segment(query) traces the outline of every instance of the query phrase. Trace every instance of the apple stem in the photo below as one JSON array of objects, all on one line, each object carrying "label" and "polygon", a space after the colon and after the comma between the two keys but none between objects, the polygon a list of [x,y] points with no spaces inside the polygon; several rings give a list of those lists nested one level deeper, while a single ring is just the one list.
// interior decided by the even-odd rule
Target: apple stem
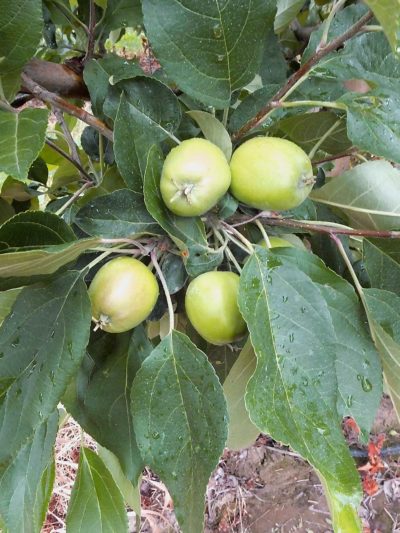
[{"label": "apple stem", "polygon": [[268,249],[270,249],[272,246],[269,238],[265,229],[259,220],[255,220],[255,223],[259,229],[266,243]]},{"label": "apple stem", "polygon": [[151,253],[151,261],[154,266],[159,278],[163,288],[167,302],[169,315],[169,333],[173,332],[174,326],[174,311],[171,296],[169,292],[166,280],[163,274],[157,258],[157,250],[153,249]]}]

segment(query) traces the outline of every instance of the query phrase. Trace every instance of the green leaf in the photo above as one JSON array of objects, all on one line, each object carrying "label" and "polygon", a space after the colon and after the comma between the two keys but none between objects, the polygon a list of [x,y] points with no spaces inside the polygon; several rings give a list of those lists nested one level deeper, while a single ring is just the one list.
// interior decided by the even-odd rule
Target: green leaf
[{"label": "green leaf", "polygon": [[121,492],[125,502],[130,508],[134,510],[137,516],[140,517],[141,513],[141,497],[140,490],[141,478],[140,476],[136,486],[134,486],[124,473],[121,467],[121,465],[117,457],[110,451],[97,443],[97,452],[99,456],[103,461],[105,465],[112,475],[115,482]]},{"label": "green leaf", "polygon": [[120,82],[117,87],[123,89],[115,119],[114,140],[114,151],[118,168],[127,186],[137,192],[142,192],[142,178],[145,168],[148,150],[154,144],[173,136],[173,132],[177,129],[181,120],[181,109],[177,98],[167,86],[156,80],[144,77],[138,77],[133,80]]},{"label": "green leaf", "polygon": [[91,238],[58,245],[48,246],[42,249],[4,253],[0,254],[0,278],[15,278],[21,286],[35,281],[34,276],[52,275],[62,267],[73,262],[84,252],[90,248],[94,247],[100,243],[100,239],[96,238]]},{"label": "green leaf", "polygon": [[22,447],[15,457],[11,465],[0,476],[0,513],[7,529],[11,533],[40,533],[45,517],[52,490],[54,479],[54,466],[53,449],[58,427],[58,412],[55,411],[48,420],[37,427],[32,440]]},{"label": "green leaf", "polygon": [[103,23],[104,28],[103,31],[107,33],[114,29],[122,27],[138,27],[142,22],[142,17],[141,4],[140,0],[107,0],[107,6],[105,12]]},{"label": "green leaf", "polygon": [[125,61],[123,58],[119,58],[113,54],[100,59],[93,59],[86,63],[83,75],[85,83],[88,88],[90,95],[93,113],[100,118],[104,118],[103,105],[107,95],[109,86],[109,80],[115,68]]},{"label": "green leaf", "polygon": [[357,512],[361,497],[358,475],[340,428],[340,418],[336,410],[337,388],[335,361],[336,336],[327,303],[320,290],[307,275],[292,264],[286,264],[272,254],[257,247],[257,253],[252,255],[246,263],[242,273],[239,295],[239,307],[248,325],[251,341],[257,357],[257,369],[248,384],[245,400],[252,421],[262,430],[278,440],[288,444],[312,464],[327,487],[327,497],[331,510],[334,527],[338,531],[362,531]]},{"label": "green leaf", "polygon": [[393,161],[400,162],[400,129],[399,125],[400,119],[400,98],[396,90],[385,89],[381,88],[362,96],[354,94],[346,95],[339,99],[347,105],[347,128],[348,136],[352,143],[362,149],[371,153],[388,159]]},{"label": "green leaf", "polygon": [[370,282],[372,287],[393,292],[400,296],[400,256],[399,243],[397,239],[363,239],[363,258]]},{"label": "green leaf", "polygon": [[391,163],[384,161],[371,161],[359,165],[337,177],[319,189],[314,190],[311,194],[312,199],[332,207],[338,208],[346,214],[351,225],[356,228],[380,230],[400,228],[400,171],[392,167]]},{"label": "green leaf", "polygon": [[184,334],[174,331],[164,338],[142,365],[134,380],[132,391],[132,417],[139,447],[146,464],[152,468],[166,484],[174,500],[174,507],[180,526],[185,533],[199,533],[203,532],[204,510],[204,497],[208,480],[223,450],[227,434],[227,424],[226,407],[221,385],[205,354],[198,349]]},{"label": "green leaf", "polygon": [[[245,97],[238,107],[233,112],[230,117],[229,124],[229,131],[236,132],[257,114],[275,94],[280,87],[280,86],[273,83],[259,89]],[[275,115],[280,112],[279,111],[275,113]]]},{"label": "green leaf", "polygon": [[[27,178],[29,169],[39,154],[44,144],[49,112],[44,109],[26,109],[18,113],[0,111],[0,171],[20,180],[24,180]],[[0,68],[2,64],[0,61]]]},{"label": "green leaf", "polygon": [[226,446],[230,448],[238,450],[242,448],[247,447],[254,443],[260,431],[251,421],[244,400],[247,384],[256,369],[256,357],[250,341],[248,341],[233,365],[223,385],[224,393],[227,405],[229,420],[229,431]]},{"label": "green leaf", "polygon": [[259,73],[261,80],[263,86],[270,84],[280,84],[284,83],[287,77],[287,66],[284,54],[278,38],[271,28],[267,35],[263,59],[261,65]]},{"label": "green leaf", "polygon": [[[355,5],[351,5],[339,11],[330,23],[327,37],[329,42],[341,35],[360,19],[368,10],[364,4],[356,4]],[[326,20],[323,24],[319,25],[315,31],[313,31],[310,37],[308,45],[302,56],[302,62],[303,64],[310,59],[311,56],[314,55],[319,44],[327,22]],[[334,64],[343,53],[343,49],[339,54],[335,52],[324,57],[318,65],[325,69],[333,60]],[[346,50],[353,45],[355,40],[359,39],[359,35],[344,43],[344,50]],[[319,71],[317,65],[316,70],[312,69],[314,73]],[[354,60],[360,59],[355,57],[354,56]],[[368,55],[368,50],[364,52]]]},{"label": "green leaf", "polygon": [[146,31],[153,46],[157,57],[167,73],[184,92],[203,103],[220,109],[229,106],[232,92],[243,87],[252,80],[260,67],[266,34],[271,25],[275,10],[275,0],[250,0],[246,2],[239,0],[232,0],[228,3],[217,0],[187,6],[185,2],[172,0],[143,0],[142,4]]},{"label": "green leaf", "polygon": [[97,197],[85,204],[78,212],[73,221],[87,234],[107,238],[137,237],[144,234],[160,234],[160,227],[149,214],[144,204],[143,195],[128,189],[121,189],[105,195]]},{"label": "green leaf", "polygon": [[[11,3],[7,0],[0,0],[0,11],[1,15],[0,24],[0,86],[6,98],[11,101],[19,89],[20,83],[20,75],[22,68],[25,64],[35,53],[40,40],[42,36],[43,21],[42,16],[42,4],[41,0],[16,0]],[[4,127],[0,126],[1,134]]]},{"label": "green leaf", "polygon": [[165,205],[162,199],[159,186],[163,161],[162,154],[160,150],[157,146],[153,146],[149,152],[148,157],[145,175],[144,186],[144,194],[146,207],[152,216],[169,235],[182,252],[188,274],[192,276],[211,270],[220,264],[223,258],[223,253],[220,251],[215,251],[209,248],[203,223],[199,217],[192,218],[175,216]]},{"label": "green leaf", "polygon": [[91,308],[85,285],[79,272],[68,272],[50,283],[24,288],[19,295],[14,305],[12,313],[5,319],[0,329],[0,456],[1,473],[5,470],[15,457],[19,450],[31,440],[37,427],[52,415],[69,382],[79,368],[88,341],[91,318]]},{"label": "green leaf", "polygon": [[276,33],[280,33],[283,30],[290,24],[300,11],[303,6],[305,2],[304,0],[277,0],[277,11],[274,24],[274,29]]},{"label": "green leaf", "polygon": [[366,289],[364,291],[369,319],[376,345],[380,353],[382,361],[384,374],[390,395],[399,419],[400,419],[400,297],[390,292],[378,289]]},{"label": "green leaf", "polygon": [[15,214],[15,211],[13,207],[4,199],[0,197],[0,224],[2,224],[9,219]]},{"label": "green leaf", "polygon": [[97,441],[116,455],[126,476],[136,486],[143,467],[143,462],[138,449],[133,429],[129,405],[129,398],[130,390],[134,377],[142,362],[151,353],[153,347],[147,338],[143,329],[140,325],[132,334],[127,333],[119,335],[103,334],[88,346],[88,355],[84,364],[81,368],[76,380],[68,390],[64,400],[66,408],[85,430]]},{"label": "green leaf", "polygon": [[0,242],[6,243],[9,248],[17,248],[39,246],[54,245],[76,241],[76,237],[70,226],[67,225],[63,219],[54,214],[40,211],[27,211],[18,214],[4,223],[0,228]]},{"label": "green leaf", "polygon": [[339,123],[329,136],[320,144],[319,149],[330,154],[337,154],[343,152],[348,149],[351,145],[346,133],[346,124],[345,120],[340,121],[340,118],[334,113],[327,111],[321,111],[323,112],[299,114],[283,119],[273,126],[273,134],[287,139],[297,144],[306,152],[310,152],[312,149],[329,130],[334,128],[335,124]]},{"label": "green leaf", "polygon": [[289,262],[305,273],[319,289],[327,304],[336,339],[335,348],[335,366],[338,390],[337,403],[337,411],[341,417],[352,416],[360,427],[362,439],[367,443],[369,435],[382,395],[382,388],[381,367],[378,355],[371,339],[366,323],[363,309],[353,287],[344,279],[325,267],[321,259],[310,253],[292,249],[276,249],[273,253],[283,261]]},{"label": "green leaf", "polygon": [[229,135],[222,123],[212,115],[203,111],[188,111],[187,114],[194,120],[195,120],[201,129],[204,137],[219,147],[224,153],[228,161],[230,161],[232,153],[232,143]]},{"label": "green leaf", "polygon": [[400,5],[398,0],[365,0],[365,2],[370,8],[380,23],[389,41],[394,52],[399,53],[400,35]]},{"label": "green leaf", "polygon": [[128,522],[122,495],[113,478],[101,459],[97,454],[88,448],[82,447],[80,451],[79,467],[76,479],[71,495],[66,521],[67,531],[71,533],[96,533],[100,531],[104,533],[128,533]]},{"label": "green leaf", "polygon": [[169,293],[174,294],[178,292],[184,286],[187,279],[187,275],[182,258],[176,255],[171,253],[171,254],[166,255],[161,267],[161,269],[166,281]]},{"label": "green leaf", "polygon": [[10,312],[15,301],[19,294],[21,290],[20,288],[14,288],[16,289],[11,289],[7,291],[0,292],[0,326],[2,322]]}]

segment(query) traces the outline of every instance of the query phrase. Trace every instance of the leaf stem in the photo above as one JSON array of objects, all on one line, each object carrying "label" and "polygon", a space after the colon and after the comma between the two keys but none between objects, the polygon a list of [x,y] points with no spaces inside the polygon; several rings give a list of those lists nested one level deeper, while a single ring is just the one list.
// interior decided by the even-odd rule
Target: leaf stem
[{"label": "leaf stem", "polygon": [[[239,274],[240,275],[242,270],[238,262],[232,252],[227,245],[224,250],[224,252],[228,260],[229,260],[233,263]],[[213,230],[215,235],[220,242],[221,244],[225,244],[226,242],[220,232],[215,228]],[[224,234],[230,239],[230,235],[229,237],[225,231]]]},{"label": "leaf stem", "polygon": [[171,296],[169,292],[166,280],[159,265],[157,257],[157,250],[153,249],[151,253],[151,259],[157,273],[161,282],[165,295],[167,301],[169,316],[169,335],[173,331],[174,327],[174,311]]},{"label": "leaf stem", "polygon": [[342,257],[348,269],[360,298],[360,299],[366,309],[366,304],[363,289],[359,281],[347,254],[339,237],[333,233],[330,233],[330,236],[336,245],[340,254]]},{"label": "leaf stem", "polygon": [[322,145],[327,138],[334,132],[341,123],[341,118],[334,123],[316,143],[311,150],[308,155],[311,161],[312,160],[318,150]]},{"label": "leaf stem", "polygon": [[373,13],[369,11],[347,30],[341,35],[334,39],[329,43],[315,52],[311,58],[300,67],[296,72],[291,75],[283,87],[280,88],[275,94],[257,114],[246,123],[236,132],[232,136],[232,141],[238,141],[251,130],[261,124],[269,113],[274,109],[274,104],[284,99],[287,94],[293,87],[298,85],[300,81],[307,78],[306,74],[310,72],[313,67],[324,57],[341,46],[346,41],[350,39],[363,30],[364,26],[372,19]]},{"label": "leaf stem", "polygon": [[254,251],[253,244],[247,239],[237,230],[235,228],[224,221],[220,221],[221,226],[225,229],[228,234],[233,233],[239,240],[243,242],[250,254],[254,253]]},{"label": "leaf stem", "polygon": [[226,128],[228,120],[229,112],[230,108],[228,107],[226,108],[224,108],[223,112],[222,123],[225,128]]},{"label": "leaf stem", "polygon": [[265,229],[259,220],[255,220],[255,223],[259,229],[266,243],[268,249],[269,247],[269,250],[272,246],[269,238]]},{"label": "leaf stem", "polygon": [[347,0],[338,0],[333,6],[328,16],[324,22],[322,36],[319,44],[317,47],[317,51],[322,48],[323,48],[327,45],[328,39],[328,35],[331,24],[336,14],[340,9],[345,4]]}]

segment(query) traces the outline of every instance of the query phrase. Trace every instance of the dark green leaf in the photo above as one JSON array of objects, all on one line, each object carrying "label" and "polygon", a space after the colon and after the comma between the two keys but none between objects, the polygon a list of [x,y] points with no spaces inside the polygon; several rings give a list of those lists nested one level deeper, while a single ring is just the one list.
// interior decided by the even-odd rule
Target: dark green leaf
[{"label": "dark green leaf", "polygon": [[274,95],[279,88],[280,85],[270,84],[257,90],[253,93],[247,96],[233,112],[229,121],[229,131],[234,132],[238,131],[242,126],[256,115]]},{"label": "dark green leaf", "polygon": [[[24,65],[35,53],[40,40],[42,36],[42,28],[43,24],[42,13],[42,4],[41,0],[17,0],[10,2],[7,0],[0,0],[0,11],[1,15],[0,24],[0,86],[6,98],[11,101],[19,89],[20,83],[20,73]],[[0,132],[3,133],[3,126],[0,126]],[[28,111],[40,111],[32,109]],[[4,151],[1,148],[0,153]]]},{"label": "dark green leaf", "polygon": [[103,22],[105,32],[107,33],[114,29],[122,27],[134,27],[139,26],[142,22],[142,13],[140,0],[107,0],[107,5]]},{"label": "dark green leaf", "polygon": [[271,25],[275,10],[275,2],[271,0],[250,0],[246,2],[234,0],[227,3],[217,0],[205,3],[196,3],[188,7],[184,2],[171,0],[143,0],[142,4],[146,29],[155,51],[157,57],[168,74],[184,92],[204,103],[219,108],[229,107],[232,92],[241,88],[251,81],[258,70],[261,62],[266,34]]},{"label": "dark green leaf", "polygon": [[188,274],[192,276],[211,270],[220,264],[223,258],[222,252],[218,252],[211,249],[208,246],[203,222],[198,218],[179,217],[170,212],[163,202],[159,188],[163,159],[160,150],[157,146],[153,146],[149,152],[145,176],[144,196],[147,209],[160,225],[170,236],[182,252]]},{"label": "dark green leaf", "polygon": [[[20,180],[24,180],[27,178],[29,169],[39,154],[44,144],[48,118],[48,111],[44,109],[26,109],[18,113],[0,111],[0,171]],[[20,3],[30,3],[21,1]],[[0,61],[0,69],[2,64]]]},{"label": "dark green leaf", "polygon": [[[347,137],[345,121],[332,112],[326,111],[321,112],[301,114],[286,118],[278,122],[273,128],[273,133],[280,137],[286,138],[297,144],[308,153],[321,139],[325,135],[332,129],[332,133],[319,145],[319,149],[330,154],[335,154],[343,152],[352,145]],[[333,127],[337,124],[337,127]]]},{"label": "dark green leaf", "polygon": [[321,188],[314,190],[311,194],[312,199],[332,207],[338,208],[346,214],[351,225],[356,228],[367,228],[379,230],[400,228],[400,171],[395,168],[387,161],[370,161],[357,166],[332,180]]},{"label": "dark green leaf", "polygon": [[97,197],[87,203],[80,209],[75,217],[74,222],[86,233],[90,235],[97,235],[106,238],[125,238],[143,235],[144,234],[160,234],[160,227],[149,214],[144,204],[143,195],[128,189],[121,189],[105,195]]},{"label": "dark green leaf", "polygon": [[[88,125],[83,131],[81,137],[81,142],[82,148],[90,158],[91,160],[96,161],[100,161],[99,136],[99,132],[92,127]],[[113,143],[109,140],[102,136],[103,148],[103,156],[104,162],[108,165],[112,165],[114,162]]]},{"label": "dark green leaf", "polygon": [[143,462],[137,447],[129,406],[129,398],[131,385],[134,377],[144,359],[149,355],[153,348],[146,336],[143,329],[140,325],[132,334],[128,333],[119,335],[103,334],[88,346],[88,355],[74,384],[68,389],[64,402],[67,409],[85,430],[97,441],[116,455],[127,478],[136,486],[143,467]]},{"label": "dark green leaf", "polygon": [[271,29],[267,35],[263,59],[261,65],[260,72],[259,72],[263,86],[270,84],[279,84],[284,82],[287,77],[287,66],[284,55],[277,37]]},{"label": "dark green leaf", "polygon": [[133,421],[139,447],[145,462],[157,473],[166,484],[174,500],[175,511],[181,527],[187,533],[199,532],[203,530],[204,513],[204,497],[209,476],[216,465],[224,447],[227,434],[227,422],[226,407],[221,386],[216,375],[206,356],[184,334],[174,331],[165,337],[144,362],[135,378],[132,389],[132,409]]},{"label": "dark green leaf", "polygon": [[186,281],[187,277],[186,271],[184,265],[182,258],[176,255],[172,254],[167,254],[162,264],[161,268],[167,284],[168,290],[170,294],[174,294],[180,290],[184,285]]},{"label": "dark green leaf", "polygon": [[8,247],[13,248],[54,245],[72,242],[76,240],[75,234],[63,219],[54,214],[40,211],[28,211],[19,214],[10,219],[0,227],[0,241],[6,243]]},{"label": "dark green leaf", "polygon": [[363,257],[366,268],[372,287],[393,292],[400,296],[400,242],[396,239],[364,239],[363,244]]},{"label": "dark green leaf", "polygon": [[388,159],[400,163],[400,99],[397,90],[383,89],[379,89],[362,96],[351,94],[341,98],[341,101],[345,102],[347,106],[347,126],[348,136],[352,143],[362,149],[371,153]]},{"label": "dark green leaf", "polygon": [[148,150],[154,144],[173,136],[173,132],[177,129],[181,120],[181,108],[175,95],[167,86],[156,80],[144,77],[122,82],[116,86],[124,91],[120,99],[117,114],[115,119],[114,142],[115,157],[120,172],[128,187],[138,192],[142,192],[142,178],[145,168]]},{"label": "dark green leaf", "polygon": [[107,95],[109,87],[109,80],[115,70],[121,67],[124,63],[124,59],[114,55],[110,55],[99,59],[93,59],[86,64],[83,75],[90,94],[92,107],[94,114],[100,118],[104,118],[103,109],[103,105]]},{"label": "dark green leaf", "polygon": [[32,441],[22,447],[7,470],[0,476],[0,513],[9,533],[40,533],[45,517],[52,490],[54,479],[54,467],[53,448],[58,427],[58,413],[56,410],[45,422],[39,425],[34,434]]},{"label": "dark green leaf", "polygon": [[19,450],[31,440],[37,427],[51,416],[72,377],[77,371],[82,360],[88,339],[91,319],[91,308],[85,285],[79,272],[68,272],[52,282],[23,289],[15,302],[12,313],[5,319],[0,329],[0,462],[3,472],[12,461]]},{"label": "dark green leaf", "polygon": [[113,478],[101,459],[97,454],[88,448],[82,447],[80,451],[79,467],[75,483],[71,494],[66,521],[67,531],[73,533],[124,533],[128,533],[128,522],[122,495]]},{"label": "dark green leaf", "polygon": [[251,339],[257,358],[257,369],[248,384],[245,400],[251,418],[260,429],[278,440],[288,444],[310,462],[317,470],[326,487],[334,525],[339,530],[346,523],[349,531],[361,531],[357,511],[361,496],[358,475],[340,428],[340,418],[336,410],[337,392],[335,357],[336,334],[327,303],[320,290],[309,277],[294,265],[286,263],[267,251],[257,248],[257,252],[247,261],[241,276],[239,299],[240,309],[248,325]]},{"label": "dark green leaf", "polygon": [[360,428],[363,440],[367,442],[377,409],[381,400],[382,390],[381,368],[378,355],[370,337],[363,310],[353,288],[348,282],[325,267],[322,261],[316,256],[307,252],[286,248],[273,251],[281,260],[289,262],[305,273],[319,289],[327,304],[336,339],[335,348],[335,365],[338,391],[337,404],[337,410],[340,416],[350,416],[355,419]]},{"label": "dark green leaf", "polygon": [[384,374],[388,389],[398,416],[400,418],[400,300],[399,296],[387,291],[376,289],[368,289],[364,291],[368,313],[372,330],[376,345],[380,353],[382,361]]},{"label": "dark green leaf", "polygon": [[44,185],[46,185],[48,178],[48,168],[46,162],[39,156],[32,164],[29,170],[28,175],[28,180],[35,181]]},{"label": "dark green leaf", "polygon": [[216,206],[216,210],[218,215],[218,218],[223,219],[229,218],[231,216],[235,213],[238,207],[238,201],[230,193],[226,193]]}]

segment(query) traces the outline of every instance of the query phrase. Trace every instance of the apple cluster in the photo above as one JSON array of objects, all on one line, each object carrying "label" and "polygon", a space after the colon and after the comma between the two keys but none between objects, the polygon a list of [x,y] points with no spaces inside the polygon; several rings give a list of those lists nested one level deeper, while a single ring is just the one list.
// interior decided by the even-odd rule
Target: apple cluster
[{"label": "apple cluster", "polygon": [[[201,216],[214,207],[228,190],[240,202],[254,208],[274,211],[291,209],[302,203],[311,191],[314,182],[311,160],[300,147],[285,139],[259,136],[244,142],[234,153],[229,164],[221,149],[209,141],[201,138],[186,139],[168,154],[163,167],[160,184],[162,197],[167,207],[176,215],[186,217]],[[98,270],[89,288],[93,319],[99,328],[111,333],[118,333],[130,330],[147,318],[155,306],[159,293],[157,279],[148,267],[139,260],[127,256],[111,260]],[[219,345],[233,342],[241,338],[246,332],[246,324],[238,308],[239,275],[226,271],[211,271],[202,274],[191,281],[186,289],[185,304],[187,316],[197,332],[211,344]],[[269,245],[273,247],[294,246],[290,241],[277,237],[271,237]]]},{"label": "apple cluster", "polygon": [[168,154],[163,167],[160,185],[161,192],[164,202],[173,213],[179,216],[199,216],[204,214],[217,204],[224,194],[229,190],[238,201],[256,209],[277,211],[292,209],[302,203],[311,191],[314,181],[311,161],[305,152],[298,146],[292,142],[281,138],[258,136],[243,143],[234,153],[229,164],[222,150],[208,140],[197,138],[185,140]]}]

